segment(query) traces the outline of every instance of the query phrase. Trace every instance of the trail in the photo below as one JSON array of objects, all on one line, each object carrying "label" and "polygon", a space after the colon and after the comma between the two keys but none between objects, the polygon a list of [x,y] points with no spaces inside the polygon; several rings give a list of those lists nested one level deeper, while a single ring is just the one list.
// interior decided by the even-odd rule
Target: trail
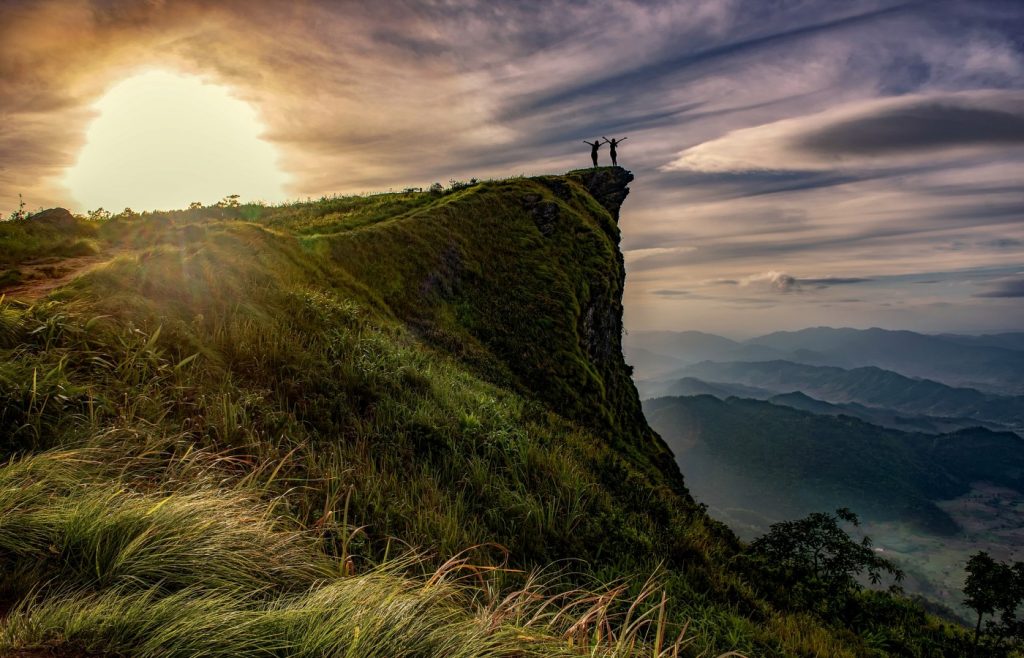
[{"label": "trail", "polygon": [[0,295],[20,301],[33,301],[39,299],[88,271],[111,261],[116,254],[107,253],[92,255],[63,258],[55,257],[36,259],[19,264],[16,269],[21,274],[21,280],[7,285],[0,284]]}]

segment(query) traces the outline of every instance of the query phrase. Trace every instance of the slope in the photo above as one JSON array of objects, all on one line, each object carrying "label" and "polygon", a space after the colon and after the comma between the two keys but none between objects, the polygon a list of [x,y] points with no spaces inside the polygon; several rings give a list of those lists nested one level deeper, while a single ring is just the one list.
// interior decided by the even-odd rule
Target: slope
[{"label": "slope", "polygon": [[[758,656],[867,656],[865,639],[774,607],[730,566],[741,544],[689,497],[666,444],[648,427],[620,351],[622,268],[616,217],[632,176],[619,168],[454,187],[446,192],[335,198],[274,208],[229,205],[114,219],[89,229],[105,262],[35,304],[6,300],[0,309],[0,452],[11,461],[0,469],[0,610],[0,650],[101,656],[282,655],[413,656],[672,655],[671,637],[684,628],[682,655],[712,655],[731,649]],[[913,622],[863,621],[864,631],[901,645],[955,634],[909,612]]]}]

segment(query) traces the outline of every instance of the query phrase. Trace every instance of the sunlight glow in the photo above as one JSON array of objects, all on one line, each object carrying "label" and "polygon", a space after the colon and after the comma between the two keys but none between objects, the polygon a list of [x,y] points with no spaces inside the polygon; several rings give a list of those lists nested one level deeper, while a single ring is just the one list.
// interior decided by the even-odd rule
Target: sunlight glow
[{"label": "sunlight glow", "polygon": [[65,181],[75,200],[86,209],[102,207],[116,212],[128,206],[137,211],[184,208],[191,202],[213,203],[228,195],[238,194],[243,201],[284,201],[285,176],[277,169],[275,149],[260,138],[263,128],[253,107],[231,96],[227,88],[203,82],[200,78],[163,71],[150,71],[130,77],[110,89],[94,107],[99,114],[87,131],[86,143],[76,164],[69,170]]}]

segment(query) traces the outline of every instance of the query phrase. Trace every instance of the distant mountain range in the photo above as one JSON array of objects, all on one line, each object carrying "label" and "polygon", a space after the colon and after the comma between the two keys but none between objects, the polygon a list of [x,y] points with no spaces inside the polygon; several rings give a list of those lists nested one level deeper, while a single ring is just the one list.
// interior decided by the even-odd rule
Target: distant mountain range
[{"label": "distant mountain range", "polygon": [[969,336],[951,334],[927,335],[908,331],[843,329],[820,327],[788,332],[778,332],[741,341],[696,331],[670,332],[632,332],[625,337],[627,359],[638,350],[645,350],[644,364],[633,363],[640,379],[664,376],[669,372],[667,360],[658,360],[658,355],[687,365],[704,361],[758,361],[781,360],[813,365],[826,365],[848,368],[870,366],[890,370],[908,377],[929,378],[950,386],[975,388],[983,391],[1008,395],[1024,394],[1024,333]]},{"label": "distant mountain range", "polygon": [[934,534],[958,533],[959,528],[935,502],[967,494],[973,482],[982,481],[1024,492],[1024,440],[1014,434],[977,428],[939,435],[904,432],[883,428],[853,417],[815,414],[766,401],[732,398],[724,401],[708,395],[685,397],[666,397],[644,401],[646,418],[672,448],[694,494],[714,507],[744,509],[768,522],[846,505],[871,520],[911,522]]},{"label": "distant mountain range", "polygon": [[931,434],[939,434],[955,432],[960,430],[981,427],[995,431],[1013,431],[1013,427],[989,421],[982,422],[976,419],[968,418],[916,415],[905,415],[889,409],[865,406],[857,403],[835,404],[815,399],[799,391],[771,396],[767,401],[777,405],[786,406],[816,414],[835,416],[851,416],[878,426],[909,432],[919,432]]},{"label": "distant mountain range", "polygon": [[1020,543],[1020,509],[1024,509],[1024,419],[1024,332],[981,336],[919,334],[907,331],[814,328],[738,341],[699,332],[632,332],[625,337],[627,362],[631,363],[649,423],[669,444],[694,496],[708,504],[712,515],[748,539],[764,533],[772,523],[838,507],[851,507],[866,521],[879,546],[908,569],[907,589],[956,607],[960,600],[950,594],[962,585],[945,565],[963,563],[971,552],[982,549],[1010,555]]},{"label": "distant mountain range", "polygon": [[782,393],[800,392],[827,403],[864,405],[875,409],[849,407],[849,413],[877,423],[881,417],[868,418],[864,415],[887,410],[910,416],[926,416],[949,420],[960,426],[975,424],[988,426],[994,429],[1024,429],[1024,396],[1004,396],[991,394],[968,388],[955,388],[932,380],[914,379],[875,367],[862,367],[849,370],[828,366],[816,366],[778,360],[753,362],[702,362],[685,367],[675,372],[680,377],[658,381],[640,381],[639,386],[642,397],[649,398],[668,395],[689,395],[705,393],[721,397],[733,396],[766,399]]},{"label": "distant mountain range", "polygon": [[855,402],[833,403],[811,397],[799,391],[780,393],[768,389],[732,383],[709,382],[691,376],[668,382],[638,382],[642,397],[711,395],[723,400],[733,397],[761,400],[817,414],[836,416],[843,415],[851,416],[879,426],[905,431],[938,434],[982,426],[993,431],[1013,431],[1014,427],[997,422],[965,417],[952,417],[908,414],[890,409],[866,406]]}]

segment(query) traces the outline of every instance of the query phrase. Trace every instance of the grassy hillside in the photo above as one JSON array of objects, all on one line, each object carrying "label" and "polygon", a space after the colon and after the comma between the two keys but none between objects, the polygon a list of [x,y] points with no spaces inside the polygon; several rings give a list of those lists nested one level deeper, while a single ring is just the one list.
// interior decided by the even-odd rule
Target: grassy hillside
[{"label": "grassy hillside", "polygon": [[[213,207],[73,224],[94,241],[89,263],[48,283],[18,287],[0,303],[0,453],[9,461],[0,471],[0,651],[17,655],[272,656],[709,656],[732,650],[759,656],[869,656],[940,640],[957,634],[909,611],[864,619],[855,630],[827,628],[811,617],[776,609],[730,564],[742,545],[689,497],[668,448],[647,425],[620,352],[622,269],[617,218],[631,174],[613,168],[465,186],[442,193],[408,193],[336,199],[279,207]],[[43,227],[32,221],[0,227],[5,267],[22,268],[40,255],[19,241]]]}]

